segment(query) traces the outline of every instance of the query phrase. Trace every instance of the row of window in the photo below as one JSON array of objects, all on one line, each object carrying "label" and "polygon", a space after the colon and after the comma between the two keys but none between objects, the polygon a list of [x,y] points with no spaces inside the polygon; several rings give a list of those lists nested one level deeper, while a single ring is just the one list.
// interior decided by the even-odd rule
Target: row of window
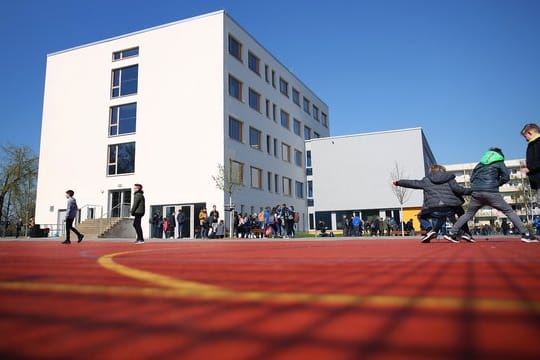
[{"label": "row of window", "polygon": [[[243,122],[231,116],[229,118],[229,137],[241,143],[244,143],[244,122]],[[259,150],[263,151],[263,137],[261,131],[249,125],[249,130],[248,139],[250,147]],[[266,150],[268,154],[278,157],[279,155],[278,138],[273,138],[269,135],[266,135]],[[291,145],[281,142],[281,160],[291,163],[291,152],[292,148]],[[294,151],[294,164],[299,167],[303,167],[303,152],[295,148]]]},{"label": "row of window", "polygon": [[[300,107],[309,115],[313,117],[316,121],[321,122],[323,126],[328,127],[328,117],[326,113],[320,111],[319,107],[314,104],[306,97],[301,95],[299,91],[293,87],[289,87],[289,82],[279,76],[279,90],[285,97],[290,98],[292,93],[292,99],[293,103]],[[228,47],[230,55],[243,63],[243,45],[229,33],[228,40]],[[261,74],[260,58],[254,54],[251,50],[248,50],[248,68],[258,75],[260,78]],[[276,89],[276,74],[274,69],[270,70],[268,65],[265,63],[264,72],[264,77],[266,82],[270,84]],[[302,97],[302,103],[299,101]]]},{"label": "row of window", "polygon": [[[235,77],[229,74],[228,86],[229,90],[229,95],[242,102],[243,102],[243,83]],[[261,113],[261,95],[256,91],[250,87],[248,90],[248,101],[249,107],[258,112]],[[265,111],[266,117],[276,122],[277,122],[277,106],[266,99],[265,104]],[[291,130],[290,114],[286,111],[280,108],[280,125],[288,130]],[[304,126],[304,139],[309,140],[313,137],[318,138],[321,136],[316,132],[312,132],[311,128],[307,126]],[[297,119],[293,117],[293,132],[300,137],[302,136],[301,132],[302,128],[301,122]]]},{"label": "row of window", "polygon": [[[280,180],[280,176],[269,171],[266,171],[266,188],[268,192],[275,193],[281,193],[285,196],[294,196],[299,199],[304,199],[304,183],[299,181],[294,181],[290,178],[285,176],[281,176],[281,182]],[[239,185],[245,185],[244,176],[244,171],[245,163],[230,159],[230,178],[232,183]],[[251,165],[249,168],[250,180],[250,186],[255,189],[264,190],[265,186],[264,181],[264,170]]]}]

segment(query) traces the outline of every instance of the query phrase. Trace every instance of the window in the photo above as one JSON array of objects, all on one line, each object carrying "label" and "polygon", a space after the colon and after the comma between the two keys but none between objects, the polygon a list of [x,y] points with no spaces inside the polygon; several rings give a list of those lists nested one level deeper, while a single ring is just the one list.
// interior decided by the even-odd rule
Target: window
[{"label": "window", "polygon": [[130,142],[128,143],[109,145],[108,150],[108,168],[107,175],[114,175],[134,173],[135,169],[135,142]]},{"label": "window", "polygon": [[272,192],[272,174],[271,172],[267,172],[267,186],[268,192]]},{"label": "window", "polygon": [[280,111],[281,123],[282,127],[289,129],[290,129],[290,125],[289,114],[283,110]]},{"label": "window", "polygon": [[280,92],[287,97],[289,97],[289,93],[288,82],[284,80],[284,79],[280,77],[279,81],[280,87]]},{"label": "window", "polygon": [[250,127],[249,130],[249,138],[250,146],[253,148],[260,150],[261,148],[261,132],[258,130],[254,128]]},{"label": "window", "polygon": [[113,53],[113,61],[117,61],[123,59],[131,57],[134,57],[139,55],[139,49],[140,48],[136,47],[119,51]]},{"label": "window", "polygon": [[137,93],[138,81],[138,65],[133,65],[135,66],[131,66],[118,69],[114,69],[112,72],[112,84],[111,95],[113,98]]},{"label": "window", "polygon": [[311,152],[309,149],[306,153],[306,167],[310,168],[311,166],[312,168]]},{"label": "window", "polygon": [[269,80],[269,66],[265,64],[265,80],[268,84]]},{"label": "window", "polygon": [[314,132],[314,138],[320,138],[320,134],[316,132]]},{"label": "window", "polygon": [[110,107],[109,124],[109,136],[115,136],[124,134],[135,133],[136,131],[136,113],[137,103],[132,103],[116,106]]},{"label": "window", "polygon": [[270,154],[271,154],[271,137],[272,136],[268,135],[266,137],[267,153]]},{"label": "window", "polygon": [[310,102],[307,98],[303,97],[303,109],[306,113],[310,114]]},{"label": "window", "polygon": [[291,196],[291,194],[292,188],[291,190],[292,185],[292,181],[290,178],[284,177],[282,178],[283,194],[283,195],[290,196]]},{"label": "window", "polygon": [[313,198],[313,183],[312,181],[308,181],[307,184],[308,184],[307,187],[307,193],[308,191],[307,196],[309,198]]},{"label": "window", "polygon": [[229,95],[241,101],[242,101],[242,82],[231,75],[229,75]]},{"label": "window", "polygon": [[262,189],[262,170],[255,167],[251,167],[251,187],[259,189]]},{"label": "window", "polygon": [[323,126],[328,127],[328,123],[327,114],[323,112],[321,112],[321,121]]},{"label": "window", "polygon": [[276,116],[277,108],[276,104],[272,104],[272,118],[275,123],[276,120]]},{"label": "window", "polygon": [[313,118],[317,121],[319,121],[319,108],[317,106],[313,105]]},{"label": "window", "polygon": [[299,120],[295,119],[293,119],[293,129],[295,134],[299,136],[301,136],[301,124]]},{"label": "window", "polygon": [[304,197],[304,187],[302,182],[296,181],[295,184],[295,194],[296,198],[303,199]]},{"label": "window", "polygon": [[229,117],[229,137],[242,143],[243,141],[243,122],[240,121],[232,117]]},{"label": "window", "polygon": [[250,88],[249,89],[249,106],[253,109],[259,112],[260,112],[260,94],[254,90]]},{"label": "window", "polygon": [[269,118],[270,118],[270,102],[267,98],[265,102],[265,107],[266,117]]},{"label": "window", "polygon": [[304,140],[310,140],[311,138],[311,128],[310,128],[306,126],[304,126]]},{"label": "window", "polygon": [[289,162],[291,161],[290,146],[284,143],[282,143],[282,160]]},{"label": "window", "polygon": [[242,62],[242,44],[237,40],[229,34],[228,40],[229,44],[229,53],[234,57],[240,61]]},{"label": "window", "polygon": [[276,86],[275,81],[276,74],[274,70],[272,70],[271,75],[272,75],[271,82],[272,80],[272,85],[275,89]]},{"label": "window", "polygon": [[292,97],[293,101],[296,105],[300,106],[300,95],[299,91],[294,88],[292,90]]},{"label": "window", "polygon": [[276,174],[274,176],[274,187],[275,193],[279,193],[279,176],[280,175]]},{"label": "window", "polygon": [[250,69],[258,75],[260,76],[260,59],[252,53],[249,50],[248,55],[248,65],[249,69]]},{"label": "window", "polygon": [[303,156],[302,152],[297,149],[294,150],[295,160],[295,165],[301,167],[302,167],[302,164]]},{"label": "window", "polygon": [[273,142],[274,156],[277,157],[278,157],[278,140],[275,138],[274,137]]},{"label": "window", "polygon": [[240,162],[234,160],[230,160],[230,178],[232,183],[235,184],[239,185],[243,185],[243,170],[244,164]]}]

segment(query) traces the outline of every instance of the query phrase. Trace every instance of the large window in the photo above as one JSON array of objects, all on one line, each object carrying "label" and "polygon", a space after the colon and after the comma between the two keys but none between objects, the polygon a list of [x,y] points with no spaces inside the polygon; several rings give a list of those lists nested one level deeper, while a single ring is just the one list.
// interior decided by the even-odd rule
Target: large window
[{"label": "large window", "polygon": [[308,167],[308,168],[312,167],[312,161],[311,154],[311,150],[308,150],[306,153],[306,167]]},{"label": "large window", "polygon": [[260,75],[260,59],[252,53],[249,50],[248,55],[248,65],[249,69],[250,69],[258,75]]},{"label": "large window", "polygon": [[307,98],[303,97],[303,109],[306,113],[310,114],[310,102]]},{"label": "large window", "polygon": [[294,150],[295,161],[295,165],[301,167],[302,167],[302,165],[303,155],[301,151],[297,149]]},{"label": "large window", "polygon": [[240,121],[232,117],[229,117],[229,137],[240,142],[243,142],[243,123]]},{"label": "large window", "polygon": [[327,114],[323,112],[321,112],[321,121],[323,126],[328,127],[328,123]]},{"label": "large window", "polygon": [[108,150],[108,166],[107,175],[114,175],[134,173],[135,169],[135,142],[130,142],[128,143],[109,145]]},{"label": "large window", "polygon": [[254,167],[251,167],[251,187],[259,189],[262,189],[262,170],[258,168]]},{"label": "large window", "polygon": [[136,115],[137,103],[132,103],[116,106],[110,107],[109,124],[109,136],[115,136],[124,134],[135,133],[136,131]]},{"label": "large window", "polygon": [[311,138],[311,128],[307,127],[309,126],[304,126],[304,140],[310,140]]},{"label": "large window", "polygon": [[230,178],[232,183],[235,184],[239,185],[243,185],[243,172],[244,164],[240,162],[234,160],[230,160]]},{"label": "large window", "polygon": [[295,119],[293,119],[293,129],[295,134],[299,136],[301,136],[301,124],[299,120]]},{"label": "large window", "polygon": [[299,106],[300,106],[300,95],[299,91],[294,88],[292,90],[292,99],[295,104]]},{"label": "large window", "polygon": [[282,127],[289,129],[290,129],[290,118],[288,113],[283,110],[280,111],[281,123]]},{"label": "large window", "polygon": [[137,93],[138,85],[138,65],[133,65],[135,66],[131,66],[118,69],[114,69],[112,72],[112,84],[111,95],[113,98]]},{"label": "large window", "polygon": [[296,198],[303,199],[304,197],[304,185],[302,182],[296,181],[295,184],[295,194]]},{"label": "large window", "polygon": [[241,101],[242,101],[242,82],[231,75],[229,75],[229,95]]},{"label": "large window", "polygon": [[291,196],[292,188],[292,181],[291,179],[286,177],[282,177],[283,195],[290,196]]},{"label": "large window", "polygon": [[260,112],[260,94],[254,90],[250,88],[249,89],[249,106],[253,109],[259,112]]},{"label": "large window", "polygon": [[229,44],[228,45],[229,49],[229,53],[234,57],[240,61],[244,61],[242,59],[242,44],[232,36],[229,34],[228,40]]},{"label": "large window", "polygon": [[258,130],[254,128],[250,127],[249,130],[249,136],[250,146],[253,148],[260,150],[261,148],[261,131]]},{"label": "large window", "polygon": [[313,198],[313,183],[311,180],[307,182],[308,186],[307,187],[307,194],[308,198]]},{"label": "large window", "polygon": [[319,108],[317,106],[313,105],[313,114],[312,112],[313,118],[317,121],[319,121]]},{"label": "large window", "polygon": [[284,143],[282,143],[282,160],[289,162],[291,161],[291,146]]},{"label": "large window", "polygon": [[289,86],[288,82],[284,80],[284,79],[280,77],[279,82],[280,88],[280,92],[287,97],[289,97]]},{"label": "large window", "polygon": [[133,48],[127,49],[119,51],[117,51],[113,53],[113,61],[116,61],[131,57],[134,57],[139,55],[139,50],[138,46]]}]

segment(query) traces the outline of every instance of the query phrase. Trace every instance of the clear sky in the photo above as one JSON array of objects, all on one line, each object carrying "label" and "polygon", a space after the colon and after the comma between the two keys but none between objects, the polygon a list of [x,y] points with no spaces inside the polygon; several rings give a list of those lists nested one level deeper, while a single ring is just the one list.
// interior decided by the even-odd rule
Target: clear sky
[{"label": "clear sky", "polygon": [[[47,54],[189,17],[223,9],[330,106],[331,136],[417,127],[422,127],[438,162],[442,164],[476,162],[489,146],[500,146],[508,159],[524,158],[526,144],[518,132],[526,122],[540,122],[540,0],[331,0],[276,0],[270,1],[234,0],[5,0],[0,2],[0,144],[25,144],[39,151],[41,115]],[[371,154],[351,154],[359,165],[365,161],[385,161]],[[74,128],[65,130],[73,136],[83,136]]]}]

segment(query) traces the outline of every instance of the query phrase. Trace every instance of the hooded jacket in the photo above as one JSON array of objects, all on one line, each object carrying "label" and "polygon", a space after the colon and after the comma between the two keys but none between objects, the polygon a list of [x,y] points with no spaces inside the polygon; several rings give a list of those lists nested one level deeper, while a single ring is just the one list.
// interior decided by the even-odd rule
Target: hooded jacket
[{"label": "hooded jacket", "polygon": [[526,167],[530,170],[527,174],[530,180],[531,188],[536,189],[540,189],[540,134],[529,141],[527,146],[526,155]]},{"label": "hooded jacket", "polygon": [[446,209],[456,207],[462,205],[464,201],[462,197],[464,195],[470,195],[471,190],[463,187],[458,184],[455,179],[455,175],[442,171],[434,171],[436,172],[431,172],[421,180],[400,180],[396,182],[396,185],[403,187],[417,189],[424,189],[422,210],[429,210]]},{"label": "hooded jacket", "polygon": [[473,192],[499,192],[499,187],[508,182],[510,178],[508,169],[504,163],[504,156],[498,152],[490,150],[483,155],[480,161],[475,167],[471,175],[471,188]]}]

